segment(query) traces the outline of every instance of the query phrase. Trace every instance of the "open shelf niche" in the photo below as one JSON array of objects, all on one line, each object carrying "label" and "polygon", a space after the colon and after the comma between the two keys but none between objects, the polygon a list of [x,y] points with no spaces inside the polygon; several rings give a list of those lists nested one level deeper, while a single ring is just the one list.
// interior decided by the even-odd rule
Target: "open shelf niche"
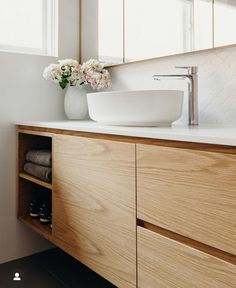
[{"label": "open shelf niche", "polygon": [[37,197],[41,199],[49,199],[52,203],[52,184],[43,181],[24,172],[25,157],[27,152],[33,149],[52,149],[52,141],[51,137],[34,135],[32,134],[27,134],[27,132],[19,132],[18,135],[18,219],[23,223],[45,238],[50,241],[52,240],[52,229],[49,225],[45,225],[40,222],[38,218],[35,219],[29,216],[30,208],[30,203],[37,193]]}]

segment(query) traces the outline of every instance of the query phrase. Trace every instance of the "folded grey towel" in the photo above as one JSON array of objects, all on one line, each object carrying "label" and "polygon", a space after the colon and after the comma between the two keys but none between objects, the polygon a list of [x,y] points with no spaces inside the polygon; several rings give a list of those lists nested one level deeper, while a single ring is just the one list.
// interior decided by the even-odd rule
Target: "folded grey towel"
[{"label": "folded grey towel", "polygon": [[52,154],[50,150],[30,150],[26,155],[26,161],[29,162],[43,166],[50,167],[52,166]]},{"label": "folded grey towel", "polygon": [[46,182],[49,182],[50,184],[52,177],[52,169],[48,167],[41,166],[33,163],[27,162],[24,166],[24,171],[29,174]]}]

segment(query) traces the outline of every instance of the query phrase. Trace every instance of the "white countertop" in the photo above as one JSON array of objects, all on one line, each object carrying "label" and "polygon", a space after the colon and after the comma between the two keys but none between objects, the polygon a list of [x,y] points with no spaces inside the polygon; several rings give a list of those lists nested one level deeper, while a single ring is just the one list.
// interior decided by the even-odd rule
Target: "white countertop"
[{"label": "white countertop", "polygon": [[141,127],[109,126],[101,125],[95,122],[91,121],[71,121],[52,121],[48,122],[32,121],[18,121],[14,124],[18,125],[22,125],[45,128],[49,128],[84,132],[108,134],[115,135],[130,136],[157,139],[203,143],[236,146],[236,127],[228,126],[211,125],[187,126],[174,125],[171,127]]}]

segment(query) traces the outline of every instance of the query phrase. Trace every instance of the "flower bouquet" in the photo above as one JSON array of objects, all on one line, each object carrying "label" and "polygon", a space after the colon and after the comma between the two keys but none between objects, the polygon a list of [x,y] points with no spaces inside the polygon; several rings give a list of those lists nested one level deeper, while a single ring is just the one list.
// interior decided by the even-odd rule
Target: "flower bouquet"
[{"label": "flower bouquet", "polygon": [[91,59],[81,65],[76,60],[70,59],[66,59],[64,60],[59,60],[57,64],[51,64],[47,67],[46,67],[44,71],[43,76],[46,80],[50,80],[54,82],[59,84],[62,89],[64,89],[69,86],[91,85],[92,88],[98,90],[105,88],[111,87],[111,78],[109,73],[103,66],[100,62],[94,59]]},{"label": "flower bouquet", "polygon": [[67,59],[63,60],[59,60],[57,64],[51,64],[44,69],[43,76],[46,80],[50,80],[58,84],[63,90],[67,87],[67,91],[65,95],[64,105],[66,114],[69,119],[83,119],[86,117],[88,108],[87,109],[86,85],[91,87],[95,90],[99,90],[111,87],[111,78],[109,73],[103,66],[100,62],[94,59],[91,59],[81,65],[76,60],[71,59]]}]

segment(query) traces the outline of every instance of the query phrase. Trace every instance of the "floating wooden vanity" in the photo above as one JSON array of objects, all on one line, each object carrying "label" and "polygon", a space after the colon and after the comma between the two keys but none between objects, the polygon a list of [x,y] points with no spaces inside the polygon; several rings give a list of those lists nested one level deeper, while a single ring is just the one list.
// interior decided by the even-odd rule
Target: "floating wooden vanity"
[{"label": "floating wooden vanity", "polygon": [[[19,220],[83,263],[118,287],[167,288],[188,288],[192,287],[207,288],[236,287],[236,147],[230,146],[216,145],[121,136],[18,125],[18,167],[19,171],[18,208]],[[51,148],[53,157],[53,171],[52,184],[45,183],[24,173],[23,169],[25,153],[32,148]],[[28,217],[30,198],[35,185],[43,187],[44,193],[52,193],[53,227],[44,226]]]}]

